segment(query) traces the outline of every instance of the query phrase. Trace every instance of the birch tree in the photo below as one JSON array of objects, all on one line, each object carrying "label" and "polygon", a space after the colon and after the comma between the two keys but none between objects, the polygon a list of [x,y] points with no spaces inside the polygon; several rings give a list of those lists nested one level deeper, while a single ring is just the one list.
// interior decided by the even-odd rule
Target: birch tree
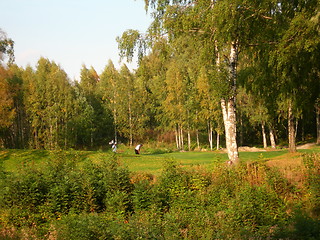
[{"label": "birch tree", "polygon": [[0,64],[4,61],[6,57],[8,57],[8,61],[7,64],[9,65],[13,64],[15,59],[14,56],[14,41],[10,38],[8,38],[6,33],[0,28]]},{"label": "birch tree", "polygon": [[113,121],[114,135],[114,139],[117,143],[118,141],[118,117],[120,105],[119,107],[120,98],[122,97],[119,86],[119,73],[110,59],[109,61],[102,73],[100,77],[101,81],[99,83],[99,90],[102,97],[102,99],[106,105],[106,106],[112,113]]},{"label": "birch tree", "polygon": [[221,129],[223,124],[222,119],[221,110],[219,106],[219,99],[215,93],[214,94],[215,88],[214,84],[210,79],[210,75],[205,67],[201,67],[196,83],[197,95],[197,100],[200,106],[198,116],[199,118],[205,120],[204,124],[207,125],[208,135],[208,139],[211,151],[213,148],[213,133],[215,129],[217,135],[216,144],[216,149],[220,149],[220,136],[222,133]]},{"label": "birch tree", "polygon": [[51,149],[56,149],[68,146],[67,145],[67,136],[69,132],[67,128],[68,123],[71,118],[71,114],[72,104],[70,98],[72,98],[71,93],[71,86],[66,73],[56,63],[44,58],[40,58],[38,62],[36,72],[30,66],[22,74],[26,92],[25,97],[25,104],[27,117],[30,123],[31,137],[30,145],[34,148],[38,149],[42,148]]},{"label": "birch tree", "polygon": [[177,149],[183,150],[184,148],[184,108],[186,87],[184,83],[184,75],[182,71],[177,63],[173,61],[170,65],[166,75],[165,88],[167,93],[166,98],[162,104],[167,120],[168,126],[172,128],[175,132]]},{"label": "birch tree", "polygon": [[94,118],[89,121],[91,125],[90,129],[91,133],[90,142],[91,147],[93,147],[97,144],[103,141],[105,142],[109,141],[105,138],[113,137],[107,132],[110,132],[111,125],[110,120],[110,115],[108,111],[103,106],[102,97],[99,93],[98,88],[98,84],[100,80],[100,77],[92,66],[90,69],[83,65],[81,71],[81,79],[80,86],[87,101],[91,106],[94,112],[92,116]]}]

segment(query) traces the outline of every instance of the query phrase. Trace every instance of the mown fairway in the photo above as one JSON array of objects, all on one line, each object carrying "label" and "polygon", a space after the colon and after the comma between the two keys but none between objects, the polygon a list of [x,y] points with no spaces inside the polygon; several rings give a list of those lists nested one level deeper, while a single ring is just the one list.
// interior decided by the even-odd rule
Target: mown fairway
[{"label": "mown fairway", "polygon": [[[133,172],[147,172],[155,175],[159,175],[165,161],[168,160],[174,160],[184,167],[198,167],[210,170],[217,164],[227,161],[227,154],[222,152],[178,152],[162,153],[156,152],[154,153],[150,150],[142,151],[141,155],[135,155],[132,149],[128,148],[120,148],[119,153],[115,154],[119,160]],[[6,171],[15,171],[25,164],[31,164],[39,168],[45,159],[55,159],[60,154],[68,155],[76,160],[81,167],[81,163],[87,160],[91,160],[94,162],[98,162],[103,161],[115,155],[109,151],[58,151],[36,150],[20,150],[8,149],[0,151],[0,162]],[[242,162],[255,161],[267,161],[284,155],[286,159],[290,158],[286,150],[279,150],[277,151],[245,152],[240,152],[240,158]],[[299,150],[299,153],[310,152],[320,152],[320,146],[311,149]]]}]

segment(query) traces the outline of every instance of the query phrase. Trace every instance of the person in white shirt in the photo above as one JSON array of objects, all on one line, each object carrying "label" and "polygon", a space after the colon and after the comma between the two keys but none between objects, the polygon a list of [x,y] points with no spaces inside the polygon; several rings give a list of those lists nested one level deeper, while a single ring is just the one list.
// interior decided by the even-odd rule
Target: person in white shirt
[{"label": "person in white shirt", "polygon": [[108,143],[111,145],[112,151],[116,153],[117,149],[117,142],[113,140]]},{"label": "person in white shirt", "polygon": [[115,154],[117,151],[117,144],[115,141],[112,146],[112,150]]},{"label": "person in white shirt", "polygon": [[136,146],[135,149],[135,154],[140,154],[140,150],[143,145],[141,144],[140,144]]}]

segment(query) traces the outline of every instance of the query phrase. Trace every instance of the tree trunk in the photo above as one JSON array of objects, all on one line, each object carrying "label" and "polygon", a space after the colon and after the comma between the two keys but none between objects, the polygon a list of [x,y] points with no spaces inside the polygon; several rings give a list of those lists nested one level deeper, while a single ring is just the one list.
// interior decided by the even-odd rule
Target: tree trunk
[{"label": "tree trunk", "polygon": [[199,136],[199,132],[197,128],[196,133],[196,137],[197,145],[198,149],[200,149],[200,145]]},{"label": "tree trunk", "polygon": [[93,129],[91,129],[90,140],[90,145],[92,149],[93,146]]},{"label": "tree trunk", "polygon": [[289,152],[294,153],[292,152],[296,152],[295,131],[295,125],[294,118],[292,110],[292,108],[291,104],[289,104],[288,113],[288,129],[289,147]]},{"label": "tree trunk", "polygon": [[129,119],[129,143],[131,147],[133,144],[133,128],[132,119],[131,104],[131,98],[129,94],[129,102],[128,106],[129,116],[128,115]]},{"label": "tree trunk", "polygon": [[179,142],[180,144],[179,136],[178,125],[175,130],[175,136],[177,149],[180,149],[180,145]]},{"label": "tree trunk", "polygon": [[274,130],[271,126],[269,130],[270,138],[271,146],[274,150],[276,148],[276,144]]},{"label": "tree trunk", "polygon": [[213,131],[212,126],[210,122],[208,122],[208,138],[211,152],[213,149]]},{"label": "tree trunk", "polygon": [[263,145],[266,150],[267,147],[267,141],[265,129],[265,125],[263,123],[262,125],[262,133],[263,141]]},{"label": "tree trunk", "polygon": [[60,147],[58,142],[59,130],[58,120],[57,119],[55,125],[56,129],[55,136],[54,135],[55,139],[54,144],[55,144],[54,149],[58,149]]},{"label": "tree trunk", "polygon": [[181,140],[180,145],[180,149],[183,150],[184,150],[184,144],[183,129],[181,125],[179,126],[180,128],[180,142]]},{"label": "tree trunk", "polygon": [[234,103],[234,99],[232,98],[226,102],[225,99],[221,99],[221,104],[223,115],[225,130],[226,144],[229,160],[236,164],[239,160],[238,148],[236,138],[236,117]]},{"label": "tree trunk", "polygon": [[295,139],[297,139],[298,127],[298,119],[296,119],[295,124]]},{"label": "tree trunk", "polygon": [[188,137],[188,151],[191,151],[191,137],[190,130],[189,128],[187,133]]},{"label": "tree trunk", "polygon": [[320,106],[318,105],[316,105],[316,116],[317,132],[317,139],[316,143],[319,144],[320,144]]},{"label": "tree trunk", "polygon": [[230,73],[229,83],[231,94],[227,99],[221,99],[221,104],[222,110],[225,129],[226,143],[227,150],[229,159],[232,163],[237,164],[239,161],[239,156],[237,143],[236,138],[236,109],[235,105],[236,87],[236,77],[237,79],[236,73],[238,53],[237,47],[237,43],[233,42],[231,45],[229,61],[229,75]]},{"label": "tree trunk", "polygon": [[220,148],[220,135],[217,131],[217,140],[216,149],[219,150]]}]

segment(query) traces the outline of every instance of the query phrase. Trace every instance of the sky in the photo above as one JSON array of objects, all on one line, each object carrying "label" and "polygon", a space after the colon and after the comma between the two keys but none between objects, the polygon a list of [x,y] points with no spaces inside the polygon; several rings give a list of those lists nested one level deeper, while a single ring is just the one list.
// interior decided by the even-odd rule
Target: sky
[{"label": "sky", "polygon": [[93,67],[99,75],[107,64],[109,59],[113,61],[114,65],[119,69],[122,64],[126,64],[132,70],[137,67],[137,62],[135,58],[132,63],[128,63],[124,60],[120,63],[119,52],[116,37],[121,36],[123,32],[129,29],[135,29],[145,33],[151,22],[150,14],[145,12],[144,0],[0,0],[0,27],[15,43],[14,47],[16,64],[21,67],[25,67],[29,65],[35,68],[40,57],[44,57],[60,65],[72,80],[79,80],[80,72],[83,64],[88,68]]}]

